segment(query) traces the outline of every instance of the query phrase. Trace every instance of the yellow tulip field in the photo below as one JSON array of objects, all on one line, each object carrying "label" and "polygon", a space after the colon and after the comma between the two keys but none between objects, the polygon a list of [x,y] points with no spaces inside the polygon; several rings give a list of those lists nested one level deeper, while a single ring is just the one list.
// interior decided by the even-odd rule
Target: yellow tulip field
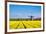
[{"label": "yellow tulip field", "polygon": [[10,27],[10,29],[23,29],[26,28],[24,29],[29,28],[40,28],[41,26],[41,21],[10,21],[9,25]]}]

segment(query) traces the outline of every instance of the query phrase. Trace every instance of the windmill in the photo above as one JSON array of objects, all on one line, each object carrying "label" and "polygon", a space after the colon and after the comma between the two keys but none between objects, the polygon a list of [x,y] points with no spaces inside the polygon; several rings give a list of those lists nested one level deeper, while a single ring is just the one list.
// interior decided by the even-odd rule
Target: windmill
[{"label": "windmill", "polygon": [[33,13],[31,10],[30,15],[31,16],[29,16],[31,20],[33,20],[33,16],[34,18]]},{"label": "windmill", "polygon": [[35,16],[29,16],[32,21],[33,19],[33,17]]}]

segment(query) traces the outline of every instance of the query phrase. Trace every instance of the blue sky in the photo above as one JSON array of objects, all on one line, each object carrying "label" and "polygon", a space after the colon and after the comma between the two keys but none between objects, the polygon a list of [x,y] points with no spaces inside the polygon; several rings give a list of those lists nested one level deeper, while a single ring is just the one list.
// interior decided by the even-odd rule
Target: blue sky
[{"label": "blue sky", "polygon": [[31,18],[28,16],[32,16],[31,15],[35,17],[33,18],[37,18],[41,17],[41,6],[37,6],[27,5],[16,5],[10,4],[9,8],[10,10],[9,9],[10,18]]}]

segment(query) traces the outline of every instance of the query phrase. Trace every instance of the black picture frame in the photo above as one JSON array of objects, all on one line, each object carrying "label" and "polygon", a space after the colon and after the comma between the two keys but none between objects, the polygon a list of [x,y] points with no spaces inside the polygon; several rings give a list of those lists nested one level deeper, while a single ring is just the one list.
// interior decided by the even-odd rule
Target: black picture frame
[{"label": "black picture frame", "polygon": [[[16,33],[20,33],[31,32],[40,32],[44,31],[44,2],[33,2],[21,1],[10,1],[6,0],[5,3],[5,34]],[[38,4],[43,4],[43,30],[39,30],[31,31],[27,31],[15,32],[7,32],[7,2],[12,2],[23,3],[27,3]]]}]

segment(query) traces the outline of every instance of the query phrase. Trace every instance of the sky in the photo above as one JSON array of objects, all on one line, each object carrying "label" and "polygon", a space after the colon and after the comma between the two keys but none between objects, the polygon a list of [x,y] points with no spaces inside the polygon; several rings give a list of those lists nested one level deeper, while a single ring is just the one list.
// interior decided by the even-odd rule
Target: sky
[{"label": "sky", "polygon": [[34,18],[40,18],[41,16],[41,6],[37,6],[27,5],[18,5],[10,4],[9,7],[10,11],[9,9],[9,17],[12,18],[30,18],[30,16],[34,16]]}]

